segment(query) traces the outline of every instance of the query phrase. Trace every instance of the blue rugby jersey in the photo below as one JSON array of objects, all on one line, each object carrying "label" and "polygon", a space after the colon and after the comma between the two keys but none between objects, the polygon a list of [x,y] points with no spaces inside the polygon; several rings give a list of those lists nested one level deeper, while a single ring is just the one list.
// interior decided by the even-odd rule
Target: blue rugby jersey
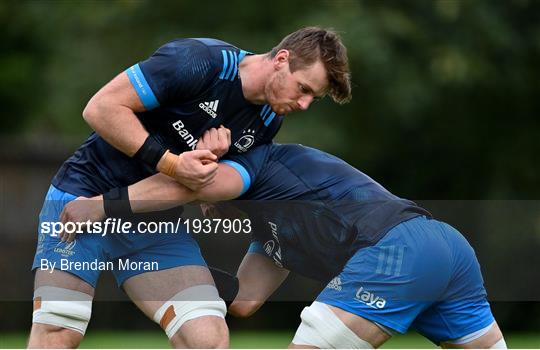
[{"label": "blue rugby jersey", "polygon": [[[127,69],[126,73],[145,107],[146,111],[136,115],[149,133],[165,147],[177,154],[186,151],[195,149],[198,140],[207,129],[223,125],[231,130],[232,143],[228,153],[242,153],[257,145],[270,142],[281,126],[283,116],[279,116],[267,105],[254,105],[244,98],[238,72],[239,63],[249,53],[222,41],[204,38],[175,40],[161,47],[149,58]],[[53,185],[62,190],[77,195],[90,196],[103,193],[114,187],[126,186],[154,174],[155,170],[115,149],[96,133],[92,134],[62,166],[52,181]]]},{"label": "blue rugby jersey", "polygon": [[248,154],[231,156],[223,162],[235,168],[242,176],[244,183],[244,192],[239,199],[231,203],[246,213],[252,219],[254,243],[250,249],[268,256],[278,265],[312,278],[326,281],[339,273],[347,261],[358,249],[374,245],[393,227],[401,222],[420,215],[431,215],[411,201],[395,196],[371,178],[340,159],[322,151],[300,145],[290,144],[286,145],[268,144],[256,148]]}]

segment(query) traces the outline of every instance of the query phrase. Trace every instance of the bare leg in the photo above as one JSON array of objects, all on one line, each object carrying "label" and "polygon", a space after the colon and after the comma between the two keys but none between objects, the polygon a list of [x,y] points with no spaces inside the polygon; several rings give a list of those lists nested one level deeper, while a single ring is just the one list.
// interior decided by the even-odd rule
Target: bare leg
[{"label": "bare leg", "polygon": [[[78,347],[83,338],[82,334],[73,330],[52,325],[40,323],[33,323],[28,342],[28,348],[73,348]],[[93,296],[94,294],[94,288],[83,280],[72,274],[57,270],[51,273],[45,271],[37,270],[35,276],[35,289],[44,286],[48,286],[68,289],[84,293]]]}]

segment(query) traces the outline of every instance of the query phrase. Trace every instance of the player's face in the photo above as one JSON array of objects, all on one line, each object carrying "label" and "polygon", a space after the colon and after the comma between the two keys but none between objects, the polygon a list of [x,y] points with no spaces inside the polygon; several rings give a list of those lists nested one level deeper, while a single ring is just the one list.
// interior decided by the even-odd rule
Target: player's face
[{"label": "player's face", "polygon": [[328,86],[327,75],[323,63],[319,61],[310,66],[297,70],[293,73],[290,72],[288,61],[284,61],[278,67],[265,86],[265,94],[268,102],[274,111],[280,115],[288,114],[293,111],[302,110],[306,110],[313,101],[324,96],[326,90]]}]

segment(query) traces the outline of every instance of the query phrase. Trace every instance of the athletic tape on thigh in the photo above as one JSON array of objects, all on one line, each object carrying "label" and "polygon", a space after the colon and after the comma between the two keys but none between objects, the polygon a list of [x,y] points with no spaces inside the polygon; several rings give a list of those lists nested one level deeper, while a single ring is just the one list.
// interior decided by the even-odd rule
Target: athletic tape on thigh
[{"label": "athletic tape on thigh", "polygon": [[319,348],[357,348],[372,349],[372,345],[360,338],[341,321],[330,309],[326,304],[318,302],[313,302],[311,306],[304,308],[301,314],[302,322],[299,327],[292,342],[297,345],[308,345],[315,346]]},{"label": "athletic tape on thigh", "polygon": [[224,318],[226,313],[226,307],[224,301],[220,298],[216,288],[212,285],[200,285],[188,288],[181,291],[174,296],[157,310],[153,318],[165,331],[170,339],[186,321],[204,316],[216,316]]},{"label": "athletic tape on thigh", "polygon": [[34,295],[34,302],[33,323],[37,323],[48,324],[69,329],[74,330],[84,335],[91,316],[92,302],[92,296],[81,292],[62,288],[47,286],[43,286],[35,290]]}]

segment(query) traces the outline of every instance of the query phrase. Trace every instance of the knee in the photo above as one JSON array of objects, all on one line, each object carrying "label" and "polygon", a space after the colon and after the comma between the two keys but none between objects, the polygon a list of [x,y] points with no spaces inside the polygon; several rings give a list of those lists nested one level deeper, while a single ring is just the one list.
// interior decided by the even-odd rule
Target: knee
[{"label": "knee", "polygon": [[221,349],[229,348],[229,334],[227,326],[225,324],[218,328],[213,328],[211,332],[203,339],[193,343],[193,347],[198,348]]},{"label": "knee", "polygon": [[176,332],[170,339],[171,344],[173,348],[205,348],[209,349],[222,348],[229,348],[229,331],[224,319],[213,317],[202,317],[200,318],[189,321]]},{"label": "knee", "polygon": [[28,348],[74,348],[78,347],[84,336],[79,332],[53,325],[33,323],[30,338],[28,344]]},{"label": "knee", "polygon": [[260,307],[262,303],[255,301],[235,301],[228,307],[228,312],[232,315],[236,317],[245,318],[249,317],[255,313]]}]

